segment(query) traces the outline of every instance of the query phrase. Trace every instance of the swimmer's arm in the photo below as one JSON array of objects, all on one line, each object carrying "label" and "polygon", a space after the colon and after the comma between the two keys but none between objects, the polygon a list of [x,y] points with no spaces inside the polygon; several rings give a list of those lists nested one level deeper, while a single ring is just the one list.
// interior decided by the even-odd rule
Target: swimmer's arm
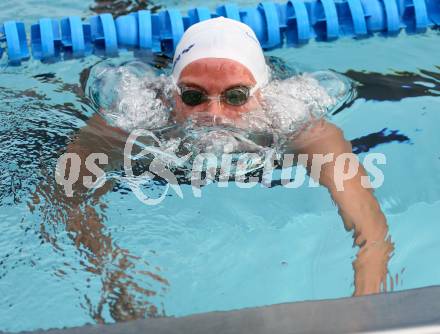
[{"label": "swimmer's arm", "polygon": [[[327,188],[338,208],[346,229],[350,231],[354,230],[354,242],[360,249],[358,256],[354,263],[355,275],[355,295],[361,295],[379,293],[381,289],[381,285],[386,283],[388,261],[394,246],[388,238],[388,228],[386,219],[371,189],[365,189],[362,185],[361,178],[367,174],[361,164],[356,176],[351,179],[344,181],[335,179],[335,161],[340,154],[352,153],[352,144],[345,139],[341,130],[332,124],[322,120],[309,130],[305,131],[295,138],[292,143],[294,150],[297,154],[305,154],[309,156],[307,170],[311,173],[311,163],[314,154],[334,154],[334,161],[324,165],[320,173],[319,183]],[[338,191],[337,187],[338,181],[343,183],[343,191]]]},{"label": "swimmer's arm", "polygon": [[[113,145],[117,146],[117,133],[111,133],[111,129],[98,116],[94,116],[89,121],[87,125],[80,130],[73,141],[67,146],[66,153],[77,155],[81,162],[79,169],[79,178],[72,186],[73,196],[67,196],[65,188],[57,183],[52,174],[38,184],[33,195],[33,200],[30,204],[31,211],[37,206],[41,211],[50,210],[56,210],[59,214],[56,221],[50,221],[55,224],[62,223],[66,226],[66,230],[71,233],[75,243],[90,251],[94,254],[101,254],[103,248],[108,250],[111,240],[103,231],[102,217],[95,208],[100,205],[99,200],[102,196],[113,188],[113,182],[109,181],[102,187],[95,191],[91,191],[83,185],[83,177],[90,176],[93,180],[97,179],[85,166],[85,161],[90,154],[94,153],[115,154],[108,148]],[[67,180],[72,172],[70,164],[65,173]],[[105,166],[100,166],[103,170]]]},{"label": "swimmer's arm", "polygon": [[[105,170],[116,168],[123,158],[123,150],[127,136],[122,130],[109,126],[98,114],[89,119],[87,125],[80,130],[75,139],[67,146],[66,153],[76,154],[81,158],[80,177],[73,187],[73,197],[67,197],[64,188],[55,182],[54,177],[49,177],[38,185],[29,206],[32,212],[38,208],[47,224],[63,224],[73,242],[80,252],[88,259],[86,269],[91,272],[98,275],[105,275],[103,296],[107,295],[109,291],[119,291],[116,298],[109,302],[108,297],[102,297],[100,304],[108,303],[116,320],[131,320],[131,314],[124,314],[119,311],[126,309],[148,312],[148,309],[137,304],[135,296],[131,294],[127,288],[129,286],[137,291],[147,291],[132,279],[127,279],[123,267],[132,265],[134,258],[129,251],[114,244],[112,237],[105,225],[105,212],[106,206],[100,198],[113,189],[114,181],[107,181],[103,187],[92,191],[85,187],[82,182],[84,176],[94,176],[85,168],[84,161],[91,153],[103,153],[109,156],[109,165],[100,167]],[[56,236],[46,231],[46,224],[41,224],[42,236],[56,248],[61,247],[57,243]],[[101,309],[98,304],[94,316],[97,321],[104,321]],[[114,259],[115,263],[109,263],[109,259]]]},{"label": "swimmer's arm", "polygon": [[[55,211],[58,215],[48,216],[48,223],[58,224],[62,223],[70,234],[77,247],[88,250],[92,254],[101,254],[108,253],[112,248],[112,239],[105,231],[105,226],[103,222],[103,213],[104,206],[101,202],[101,197],[113,189],[115,182],[109,179],[100,189],[91,190],[85,187],[83,181],[84,176],[91,177],[94,182],[97,177],[85,167],[85,162],[88,156],[93,153],[102,153],[108,156],[109,165],[98,165],[104,170],[108,170],[120,165],[123,158],[123,149],[125,142],[126,134],[119,129],[111,127],[98,114],[89,119],[87,125],[79,130],[75,137],[67,147],[65,153],[73,154],[80,158],[79,177],[72,185],[73,194],[69,198],[64,187],[57,183],[52,173],[47,173],[49,176],[38,184],[33,195],[33,199],[29,206],[31,210],[38,208],[45,216],[47,211]],[[65,179],[69,179],[70,175],[74,174],[70,164],[65,173]]]}]

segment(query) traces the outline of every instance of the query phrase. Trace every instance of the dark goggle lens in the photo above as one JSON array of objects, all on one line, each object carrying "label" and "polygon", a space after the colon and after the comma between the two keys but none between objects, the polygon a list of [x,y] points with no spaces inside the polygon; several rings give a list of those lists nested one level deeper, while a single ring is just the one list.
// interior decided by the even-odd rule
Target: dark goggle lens
[{"label": "dark goggle lens", "polygon": [[201,104],[206,101],[205,96],[206,95],[202,92],[197,90],[187,90],[183,92],[182,92],[181,96],[182,100],[186,105],[191,106],[196,106]]},{"label": "dark goggle lens", "polygon": [[226,103],[231,105],[234,106],[241,106],[248,102],[249,96],[249,89],[248,89],[244,87],[238,87],[240,88],[235,88],[228,90],[224,93],[224,99]]},{"label": "dark goggle lens", "polygon": [[[239,87],[233,88],[225,91],[222,97],[222,101],[230,105],[235,106],[241,106],[247,103],[250,94],[250,90],[246,87]],[[189,106],[196,106],[201,104],[205,102],[209,99],[204,92],[198,90],[192,89],[187,89],[189,90],[184,90],[181,94],[182,101]]]}]

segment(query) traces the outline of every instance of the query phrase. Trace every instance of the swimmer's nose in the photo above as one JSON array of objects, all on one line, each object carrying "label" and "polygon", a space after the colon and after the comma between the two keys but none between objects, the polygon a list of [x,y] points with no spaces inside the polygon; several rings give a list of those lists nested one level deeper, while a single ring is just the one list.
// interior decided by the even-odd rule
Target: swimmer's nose
[{"label": "swimmer's nose", "polygon": [[211,101],[208,106],[208,113],[212,115],[213,116],[222,116],[223,113],[221,103],[220,101],[214,100],[215,101]]}]

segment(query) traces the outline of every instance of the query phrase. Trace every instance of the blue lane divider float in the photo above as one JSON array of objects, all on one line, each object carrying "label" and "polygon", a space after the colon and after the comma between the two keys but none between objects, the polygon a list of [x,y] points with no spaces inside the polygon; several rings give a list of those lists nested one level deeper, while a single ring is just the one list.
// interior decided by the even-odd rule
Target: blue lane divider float
[{"label": "blue lane divider float", "polygon": [[235,20],[240,21],[240,13],[239,8],[236,4],[230,3],[231,4],[227,4],[219,6],[218,6],[216,10],[216,15],[221,16]]},{"label": "blue lane divider float", "polygon": [[[49,18],[43,18],[30,27],[30,43],[33,57],[44,61],[52,59],[82,57],[92,53],[116,55],[121,48],[134,48],[172,56],[177,45],[186,29],[199,22],[212,18],[223,16],[245,23],[253,29],[264,49],[273,49],[284,45],[295,46],[305,44],[312,39],[320,41],[330,41],[343,37],[363,38],[379,33],[386,35],[397,35],[403,28],[409,33],[419,33],[436,26],[440,26],[440,0],[291,0],[284,3],[262,2],[254,7],[240,8],[235,4],[223,4],[217,7],[214,13],[204,7],[191,8],[185,16],[178,9],[168,9],[158,13],[143,10],[113,19],[112,14],[103,14],[91,17],[86,23],[76,16],[65,17],[60,20]],[[0,25],[0,57],[6,52],[11,64],[18,64],[30,56],[27,38],[24,24],[18,21],[10,20]]]},{"label": "blue lane divider float", "polygon": [[115,21],[116,26],[117,38],[120,47],[124,47],[139,48],[145,50],[151,50],[154,52],[160,52],[160,45],[154,45],[153,42],[152,16],[149,11],[141,10],[141,11],[117,18]]},{"label": "blue lane divider float", "polygon": [[440,26],[440,2],[437,0],[427,0],[426,2],[428,10],[429,15],[429,19],[433,22],[434,25],[439,26]]},{"label": "blue lane divider float", "polygon": [[185,30],[184,25],[183,18],[179,10],[175,9],[170,9],[157,14],[159,26],[158,36],[157,37],[160,41],[161,48],[163,53],[171,56],[174,52]]},{"label": "blue lane divider float", "polygon": [[58,20],[53,20],[49,18],[44,18],[39,20],[39,23],[31,26],[31,38],[32,54],[35,59],[46,59],[55,58],[59,56],[60,49],[61,43],[61,38],[59,24]]},{"label": "blue lane divider float", "polygon": [[429,20],[427,6],[425,0],[399,0],[400,16],[401,20],[408,29],[410,31],[420,32],[424,32],[431,24]]},{"label": "blue lane divider float", "polygon": [[345,2],[337,3],[337,8],[341,33],[343,35],[352,35],[358,38],[366,37],[368,35],[368,31],[366,21],[366,16],[363,9],[362,5],[361,0],[348,0]]},{"label": "blue lane divider float", "polygon": [[118,44],[116,28],[115,23],[111,14],[103,14],[90,18],[91,39],[95,46],[101,49],[109,55],[116,55],[118,51]]},{"label": "blue lane divider float", "polygon": [[190,27],[190,26],[202,21],[210,19],[212,17],[210,12],[208,8],[202,7],[197,7],[199,8],[195,8],[188,11],[188,17],[183,17],[185,30]]},{"label": "blue lane divider float", "polygon": [[61,19],[60,23],[61,31],[61,44],[65,52],[69,55],[76,57],[81,57],[92,53],[92,49],[91,32],[91,28],[89,24],[83,24],[80,18],[76,16],[72,16]]},{"label": "blue lane divider float", "polygon": [[286,5],[286,40],[289,45],[300,44],[304,44],[308,42],[314,35],[313,30],[310,24],[309,14],[305,5],[302,1],[298,0],[291,0]]},{"label": "blue lane divider float", "polygon": [[0,28],[0,42],[6,42],[7,51],[9,60],[12,64],[19,64],[21,60],[25,60],[29,58],[29,52],[24,24],[20,22],[14,21],[6,21]]},{"label": "blue lane divider float", "polygon": [[318,40],[325,40],[329,41],[337,39],[339,36],[339,19],[337,14],[336,5],[333,0],[319,0],[307,3],[309,9],[309,13],[311,17],[311,24],[315,31]]},{"label": "blue lane divider float", "polygon": [[400,20],[399,19],[399,14],[397,4],[395,0],[381,0],[383,3],[385,8],[386,16],[386,21],[387,31],[388,33],[393,35],[397,34],[400,30],[400,29],[404,27]]}]

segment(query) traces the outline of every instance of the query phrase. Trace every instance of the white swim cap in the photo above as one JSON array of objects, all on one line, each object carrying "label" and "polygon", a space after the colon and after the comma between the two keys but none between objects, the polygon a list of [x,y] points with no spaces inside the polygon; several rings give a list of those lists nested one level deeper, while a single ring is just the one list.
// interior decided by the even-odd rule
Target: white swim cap
[{"label": "white swim cap", "polygon": [[269,70],[266,64],[262,48],[253,30],[248,26],[238,21],[221,17],[200,22],[190,27],[184,34],[176,49],[173,64],[173,71],[172,76],[176,85],[184,68],[191,63],[197,60],[205,58],[222,58],[237,61],[248,69],[253,75],[258,87],[263,87],[269,82]]}]

